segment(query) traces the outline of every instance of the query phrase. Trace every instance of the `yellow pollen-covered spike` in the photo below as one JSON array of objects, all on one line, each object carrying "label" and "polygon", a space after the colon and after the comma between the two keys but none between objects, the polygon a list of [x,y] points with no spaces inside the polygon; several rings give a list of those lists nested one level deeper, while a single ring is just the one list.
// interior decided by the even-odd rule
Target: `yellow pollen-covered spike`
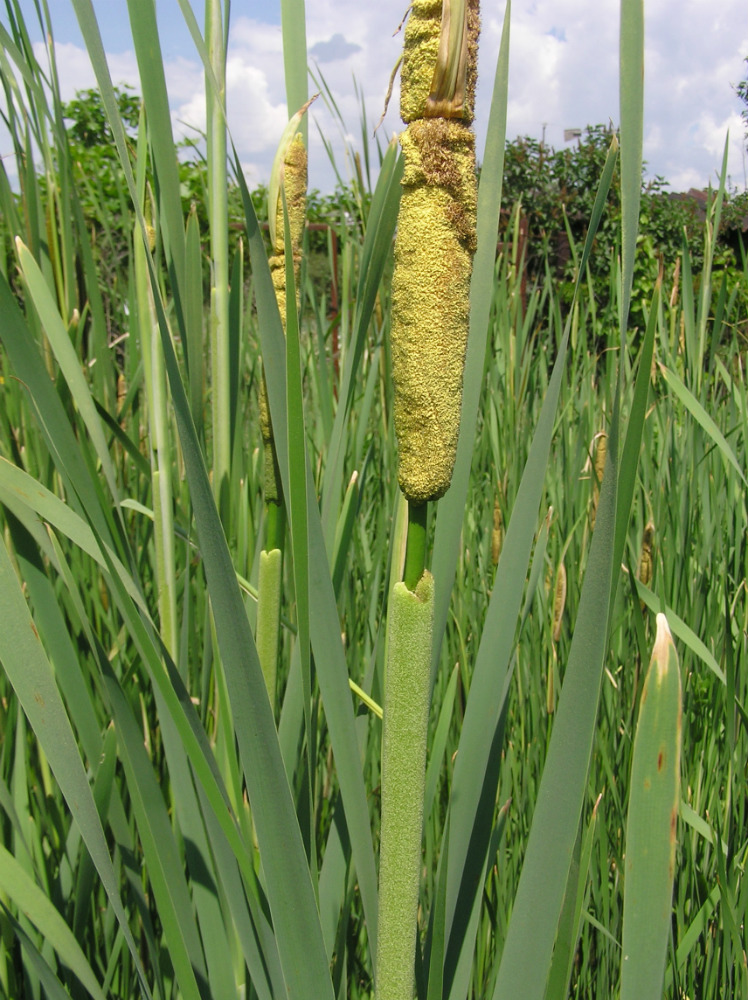
[{"label": "yellow pollen-covered spike", "polygon": [[399,447],[399,481],[406,499],[416,503],[440,498],[450,485],[459,431],[463,371],[469,320],[469,290],[475,239],[475,212],[476,196],[474,136],[460,122],[430,119],[410,124],[401,138],[405,162],[403,188],[395,247],[391,343],[395,392],[394,415]]},{"label": "yellow pollen-covered spike", "polygon": [[413,0],[406,28],[401,76],[401,115],[407,126],[400,138],[404,162],[392,289],[392,322],[391,331],[395,427],[398,439],[400,488],[409,502],[416,505],[443,497],[451,482],[459,433],[463,371],[469,324],[469,293],[475,247],[477,195],[474,136],[469,127],[473,117],[479,23],[479,0]]},{"label": "yellow pollen-covered spike", "polygon": [[[269,261],[270,271],[282,324],[285,332],[286,322],[287,292],[286,288],[285,231],[283,200],[280,193],[281,187],[284,191],[290,231],[296,289],[298,289],[302,244],[305,221],[307,180],[307,153],[300,133],[294,133],[285,143],[282,150],[282,156],[274,166],[274,178],[269,207],[273,253]],[[280,474],[275,448],[264,374],[260,386],[260,422],[264,448],[264,494],[266,502],[280,503],[282,498]]]},{"label": "yellow pollen-covered spike", "polygon": [[[304,228],[307,181],[307,154],[301,134],[297,133],[288,145],[283,158],[281,172],[281,182],[285,191],[292,245],[294,256],[300,251]],[[273,248],[275,255],[285,254],[283,208],[282,200],[279,194],[275,207],[275,224],[273,236]]]}]

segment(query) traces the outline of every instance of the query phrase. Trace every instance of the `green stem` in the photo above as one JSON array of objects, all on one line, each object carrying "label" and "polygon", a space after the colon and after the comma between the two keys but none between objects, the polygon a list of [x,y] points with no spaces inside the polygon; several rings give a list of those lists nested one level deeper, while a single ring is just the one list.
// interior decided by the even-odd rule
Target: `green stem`
[{"label": "green stem", "polygon": [[151,463],[157,586],[160,634],[171,657],[178,662],[178,623],[176,597],[176,563],[174,537],[173,502],[171,473],[172,465],[172,452],[168,413],[168,398],[163,354],[147,268],[146,251],[138,229],[133,238],[136,298],[138,309],[138,331],[143,362],[146,391]]},{"label": "green stem", "polygon": [[266,504],[265,539],[265,550],[279,549],[282,551],[284,547],[284,542],[286,518],[284,505],[271,501]]},{"label": "green stem", "polygon": [[408,501],[408,518],[407,541],[404,574],[404,582],[409,591],[414,591],[424,572],[426,563],[426,553],[427,503],[416,504]]},{"label": "green stem", "polygon": [[282,583],[282,553],[279,548],[261,551],[259,568],[256,646],[271,705],[275,711],[277,666],[280,635],[280,618]]}]

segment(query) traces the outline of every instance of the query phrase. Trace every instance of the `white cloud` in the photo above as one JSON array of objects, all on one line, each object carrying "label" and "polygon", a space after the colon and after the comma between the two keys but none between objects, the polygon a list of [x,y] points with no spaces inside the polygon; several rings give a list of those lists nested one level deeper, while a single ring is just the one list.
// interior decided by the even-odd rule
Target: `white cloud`
[{"label": "white cloud", "polygon": [[172,128],[174,136],[177,141],[185,139],[199,143],[206,132],[206,102],[204,90],[195,90],[189,98],[172,110]]},{"label": "white cloud", "polygon": [[732,0],[724,0],[720,4],[706,5],[696,0],[683,0],[675,20],[672,5],[664,0],[649,0],[647,29],[645,118],[651,126],[647,137],[656,137],[656,144],[645,142],[644,154],[649,162],[649,173],[665,175],[674,190],[714,183],[720,168],[728,127],[730,132],[729,173],[734,184],[745,184],[742,150],[744,131],[739,114],[739,104],[731,88],[747,73],[743,58],[748,55],[748,25],[743,4]]},{"label": "white cloud", "polygon": [[[57,42],[55,46],[55,57],[59,73],[61,97],[63,101],[71,101],[77,91],[96,88],[96,77],[86,51],[76,44]],[[139,75],[135,55],[132,49],[124,52],[108,54],[107,59],[111,78],[114,85],[128,84],[137,88],[139,84]],[[46,46],[38,41],[33,47],[35,55],[41,66],[46,67],[48,63]]]},{"label": "white cloud", "polygon": [[260,70],[233,56],[227,63],[227,83],[229,122],[234,140],[239,148],[255,154],[274,149],[288,119],[285,100],[273,102],[270,95],[270,86],[266,75]]},{"label": "white cloud", "polygon": [[[705,185],[719,169],[727,127],[731,136],[729,171],[734,183],[743,184],[743,125],[739,116],[740,106],[731,87],[745,76],[748,32],[743,0],[676,0],[646,0],[645,156],[649,174],[665,175],[673,189]],[[528,134],[562,147],[564,129],[618,121],[618,54],[619,0],[515,0],[511,30],[508,137]],[[382,110],[390,72],[401,52],[402,34],[392,37],[406,10],[408,0],[377,0],[373,4],[349,0],[306,0],[307,42],[313,72],[320,72],[337,105],[340,119],[319,99],[310,111],[310,183],[329,191],[335,182],[318,129],[330,142],[340,172],[347,179],[353,170],[351,150],[363,151],[363,115],[376,166],[376,143],[370,134]],[[240,157],[258,178],[266,179],[286,118],[281,27],[240,14],[238,4],[232,21],[227,74],[229,122]],[[190,134],[184,123],[204,129],[203,67],[193,50],[168,57],[165,67],[177,136]],[[478,149],[483,145],[504,10],[503,5],[484,2],[477,115]],[[64,99],[70,99],[76,90],[96,86],[88,58],[80,47],[70,42],[56,46]],[[124,51],[108,54],[113,82],[137,83],[137,66],[127,38]],[[396,81],[388,113],[377,139],[382,146],[401,127],[397,111],[399,92]]]}]

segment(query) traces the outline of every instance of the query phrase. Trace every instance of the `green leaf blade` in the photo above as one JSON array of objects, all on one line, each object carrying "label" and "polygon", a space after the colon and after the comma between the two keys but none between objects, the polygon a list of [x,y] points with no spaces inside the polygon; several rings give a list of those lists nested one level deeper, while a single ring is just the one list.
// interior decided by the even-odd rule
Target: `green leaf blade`
[{"label": "green leaf blade", "polygon": [[681,714],[681,683],[679,663],[665,615],[658,613],[656,638],[649,668],[642,692],[631,767],[629,813],[627,819],[621,979],[621,1000],[657,1000],[661,997],[670,929],[671,904],[675,869],[676,832],[680,798]]}]

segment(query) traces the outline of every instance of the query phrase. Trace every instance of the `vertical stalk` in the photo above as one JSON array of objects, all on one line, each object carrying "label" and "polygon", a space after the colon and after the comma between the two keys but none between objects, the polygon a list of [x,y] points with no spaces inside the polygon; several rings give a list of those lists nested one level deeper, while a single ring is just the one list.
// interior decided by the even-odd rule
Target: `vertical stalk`
[{"label": "vertical stalk", "polygon": [[[287,325],[287,292],[291,292],[298,306],[297,289],[305,218],[307,175],[307,154],[301,135],[297,133],[306,111],[306,105],[292,117],[281,139],[271,174],[268,203],[272,254],[269,262],[284,333]],[[266,542],[260,558],[256,644],[271,704],[275,708],[275,690],[280,629],[280,616],[282,589],[282,569],[286,511],[264,375],[260,391],[260,418],[264,449],[264,485],[266,520]]]},{"label": "vertical stalk", "polygon": [[404,162],[393,275],[391,341],[399,485],[409,505],[404,581],[395,584],[390,595],[382,743],[379,903],[376,1000],[413,1000],[416,949],[434,610],[434,579],[425,568],[428,501],[438,501],[450,487],[459,435],[463,371],[469,324],[469,294],[476,225],[475,139],[470,127],[473,118],[478,28],[478,0],[444,0],[442,7],[427,0],[413,0],[406,27],[401,76],[400,112],[406,127],[400,138]]},{"label": "vertical stalk", "polygon": [[213,471],[213,490],[223,522],[227,526],[231,446],[230,407],[229,287],[228,223],[227,193],[228,187],[225,106],[225,38],[221,0],[206,0],[206,40],[213,74],[218,90],[206,76],[207,114],[207,152],[209,183],[209,218],[211,256],[210,343],[212,374]]},{"label": "vertical stalk", "polygon": [[167,401],[166,378],[159,331],[147,269],[146,252],[139,227],[136,226],[133,240],[139,336],[145,375],[150,441],[159,618],[161,636],[170,655],[176,662],[178,649],[178,630],[176,606],[176,581],[172,484],[171,476],[172,458]]},{"label": "vertical stalk", "polygon": [[409,590],[414,591],[425,569],[426,551],[427,503],[417,504],[408,501],[408,523],[406,556],[404,572],[404,583]]}]

